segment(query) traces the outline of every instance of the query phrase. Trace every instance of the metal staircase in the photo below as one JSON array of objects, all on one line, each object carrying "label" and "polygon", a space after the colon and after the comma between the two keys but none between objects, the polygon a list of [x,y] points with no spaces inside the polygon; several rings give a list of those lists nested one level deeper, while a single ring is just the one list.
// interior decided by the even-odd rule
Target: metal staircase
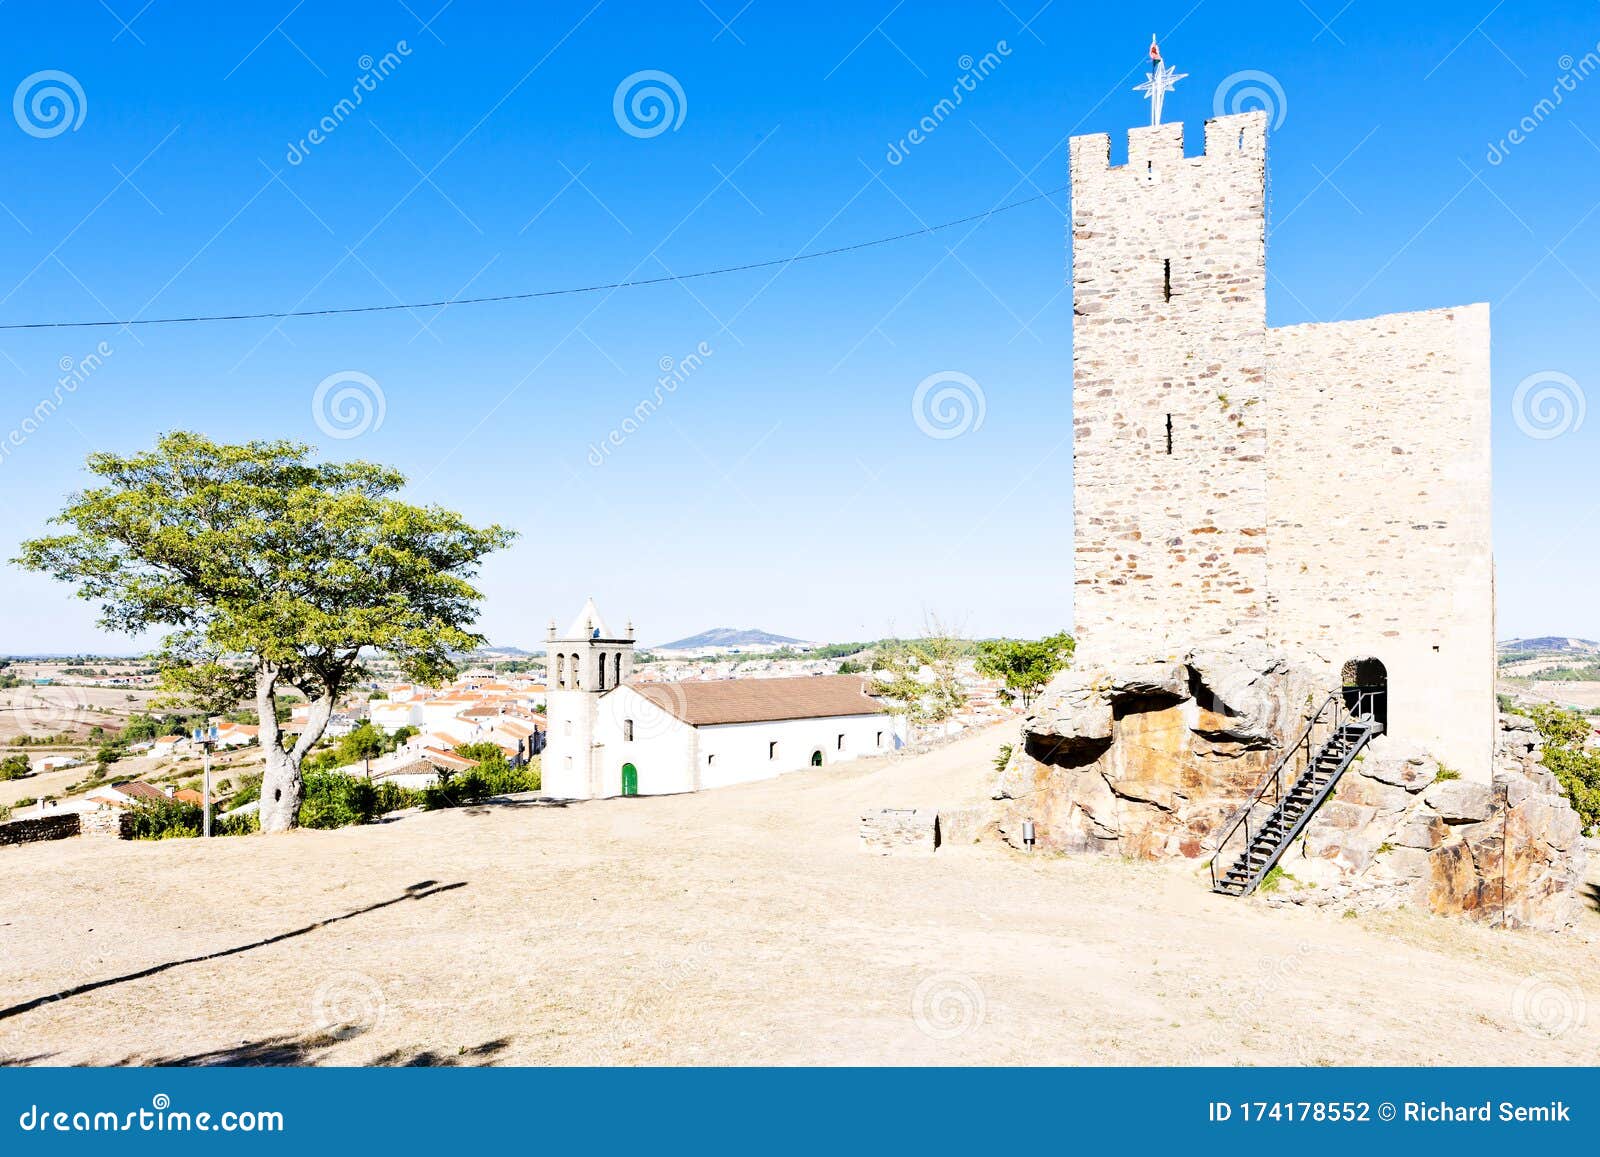
[{"label": "metal staircase", "polygon": [[[1255,890],[1336,786],[1341,776],[1371,739],[1383,729],[1385,689],[1346,688],[1329,696],[1311,717],[1296,741],[1285,750],[1220,839],[1210,865],[1213,892],[1244,897]],[[1219,866],[1231,862],[1231,866],[1219,875]]]}]

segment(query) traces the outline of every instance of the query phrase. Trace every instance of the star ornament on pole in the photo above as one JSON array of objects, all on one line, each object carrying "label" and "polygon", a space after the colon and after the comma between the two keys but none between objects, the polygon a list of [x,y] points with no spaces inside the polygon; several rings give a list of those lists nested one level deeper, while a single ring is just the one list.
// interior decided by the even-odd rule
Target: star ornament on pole
[{"label": "star ornament on pole", "polygon": [[1148,73],[1145,83],[1135,87],[1134,91],[1143,93],[1151,103],[1151,125],[1155,126],[1161,123],[1164,96],[1175,87],[1176,82],[1186,78],[1189,74],[1177,74],[1174,69],[1163,62],[1154,34],[1148,54],[1154,71]]}]

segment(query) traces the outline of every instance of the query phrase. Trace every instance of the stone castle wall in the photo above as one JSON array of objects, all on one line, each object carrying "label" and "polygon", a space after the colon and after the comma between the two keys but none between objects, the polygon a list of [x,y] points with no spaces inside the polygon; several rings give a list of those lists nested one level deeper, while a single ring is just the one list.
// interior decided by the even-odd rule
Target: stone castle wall
[{"label": "stone castle wall", "polygon": [[1207,122],[1204,155],[1185,157],[1181,124],[1132,130],[1127,164],[1111,168],[1107,135],[1071,140],[1074,355],[1075,626],[1081,653],[1099,663],[1174,657],[1199,640],[1231,637],[1283,646],[1323,673],[1330,690],[1348,658],[1377,657],[1389,671],[1391,730],[1430,747],[1469,778],[1489,781],[1493,742],[1493,594],[1489,506],[1488,310],[1478,306],[1273,330],[1266,327],[1265,194],[1266,115],[1251,112]]},{"label": "stone castle wall", "polygon": [[1269,428],[1267,588],[1271,641],[1298,649],[1332,681],[1346,658],[1371,655],[1383,661],[1389,676],[1389,734],[1423,745],[1448,766],[1488,783],[1495,731],[1489,420],[1488,306],[1477,305],[1338,323],[1303,325],[1268,331],[1269,380],[1264,409]]}]

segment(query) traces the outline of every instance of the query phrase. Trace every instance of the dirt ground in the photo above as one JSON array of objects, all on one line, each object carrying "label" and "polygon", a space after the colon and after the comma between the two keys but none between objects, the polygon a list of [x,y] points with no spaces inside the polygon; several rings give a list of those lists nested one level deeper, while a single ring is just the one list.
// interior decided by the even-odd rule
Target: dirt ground
[{"label": "dirt ground", "polygon": [[361,829],[157,844],[78,840],[0,849],[0,1054],[13,1063],[1102,1064],[1593,1064],[1600,1059],[1600,916],[1588,914],[1578,935],[1506,932],[1416,913],[1347,916],[1212,896],[1194,867],[1028,857],[991,843],[945,848],[932,858],[876,857],[858,848],[858,818],[868,806],[961,805],[984,798],[1002,728],[914,758],[849,764],[701,795],[550,806],[504,805],[422,815]]}]

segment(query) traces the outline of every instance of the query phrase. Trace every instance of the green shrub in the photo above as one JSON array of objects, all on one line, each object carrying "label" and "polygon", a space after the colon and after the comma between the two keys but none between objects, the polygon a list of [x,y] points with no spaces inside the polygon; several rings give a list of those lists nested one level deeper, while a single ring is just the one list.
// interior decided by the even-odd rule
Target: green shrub
[{"label": "green shrub", "polygon": [[235,809],[245,804],[259,799],[263,774],[257,774],[243,776],[240,781],[240,787],[230,800],[230,807]]},{"label": "green shrub", "polygon": [[203,819],[201,809],[192,804],[172,799],[141,801],[128,810],[133,818],[129,833],[132,839],[153,840],[173,838],[192,838],[200,835]]},{"label": "green shrub", "polygon": [[219,836],[229,836],[253,834],[259,832],[260,828],[259,814],[255,810],[244,814],[215,817],[213,823],[213,834]]},{"label": "green shrub", "polygon": [[1008,743],[1001,746],[993,762],[997,772],[1004,772],[1011,759],[1013,752],[1013,745]]},{"label": "green shrub", "polygon": [[1588,747],[1591,728],[1586,719],[1578,714],[1551,706],[1539,705],[1531,708],[1530,713],[1544,741],[1542,765],[1555,775],[1587,831],[1600,824],[1600,753]]},{"label": "green shrub", "polygon": [[16,754],[5,757],[0,763],[0,780],[14,780],[24,778],[31,774],[31,764],[25,755]]},{"label": "green shrub", "polygon": [[1434,782],[1441,782],[1461,779],[1461,773],[1458,771],[1440,762]]},{"label": "green shrub", "polygon": [[[541,769],[535,764],[514,768],[506,763],[502,752],[495,746],[493,756],[485,758],[478,766],[444,779],[440,783],[423,789],[421,806],[430,810],[480,803],[493,796],[539,790],[542,783]],[[472,748],[458,748],[465,755]]]},{"label": "green shrub", "polygon": [[299,825],[310,828],[327,829],[369,822],[378,812],[377,790],[366,780],[328,771],[312,771],[304,775],[305,792],[299,815]]}]

